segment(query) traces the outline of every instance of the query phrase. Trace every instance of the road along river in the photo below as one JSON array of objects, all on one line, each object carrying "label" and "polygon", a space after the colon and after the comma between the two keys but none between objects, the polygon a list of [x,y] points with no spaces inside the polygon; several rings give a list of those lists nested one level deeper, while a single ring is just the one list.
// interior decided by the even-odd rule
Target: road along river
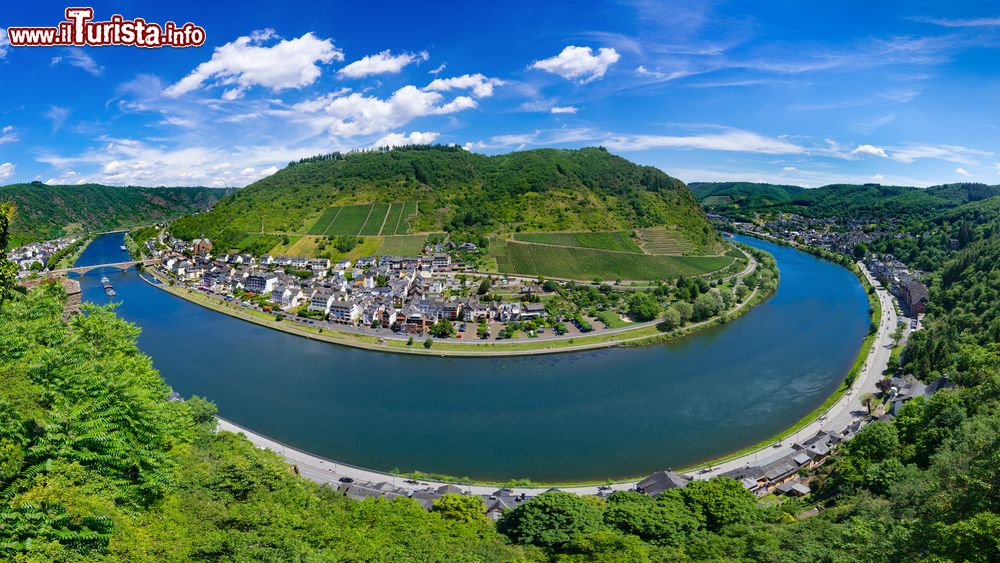
[{"label": "road along river", "polygon": [[[639,476],[661,468],[687,466],[731,452],[781,431],[814,409],[837,388],[856,357],[868,327],[868,300],[855,275],[845,269],[794,249],[749,238],[739,239],[776,256],[782,282],[774,297],[730,323],[675,341],[646,347],[515,358],[456,358],[418,357],[351,349],[278,332],[206,309],[145,284],[134,271],[94,271],[81,279],[84,300],[108,303],[99,279],[106,274],[117,291],[118,313],[143,328],[139,344],[174,389],[185,396],[202,395],[217,403],[222,417],[284,443],[321,456],[372,469],[433,472],[485,480],[525,478],[553,483]],[[80,266],[123,261],[122,233],[98,237],[76,262]]]}]

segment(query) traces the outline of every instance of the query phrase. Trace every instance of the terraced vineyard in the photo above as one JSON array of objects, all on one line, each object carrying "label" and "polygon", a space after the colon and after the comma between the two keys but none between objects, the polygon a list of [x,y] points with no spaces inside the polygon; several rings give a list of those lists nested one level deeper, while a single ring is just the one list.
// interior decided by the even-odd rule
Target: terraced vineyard
[{"label": "terraced vineyard", "polygon": [[696,253],[697,249],[693,244],[682,235],[674,231],[662,227],[658,228],[637,229],[637,233],[641,240],[640,245],[646,253],[656,255],[666,255],[679,256]]},{"label": "terraced vineyard", "polygon": [[612,231],[608,232],[557,232],[535,233],[520,233],[513,235],[516,241],[572,247],[589,248],[604,250],[611,250],[624,252],[643,253],[642,249],[632,240],[631,233],[623,231]]},{"label": "terraced vineyard", "polygon": [[347,235],[372,236],[384,235],[389,236],[409,233],[408,219],[417,214],[417,202],[376,203],[327,208],[321,216],[309,230],[307,234],[328,236]]},{"label": "terraced vineyard", "polygon": [[379,246],[376,254],[386,256],[411,256],[420,254],[422,250],[427,237],[424,235],[400,235],[396,236],[387,236],[383,238],[380,246]]},{"label": "terraced vineyard", "polygon": [[365,236],[376,236],[381,233],[383,224],[390,206],[390,204],[382,203],[375,203],[371,208],[365,222],[358,234]]},{"label": "terraced vineyard", "polygon": [[490,250],[497,262],[497,267],[500,272],[534,276],[538,275],[556,278],[587,280],[598,278],[604,280],[656,280],[680,275],[687,276],[699,275],[722,269],[732,263],[733,258],[728,256],[672,256],[641,254],[576,247],[576,248],[502,240],[491,241]]}]

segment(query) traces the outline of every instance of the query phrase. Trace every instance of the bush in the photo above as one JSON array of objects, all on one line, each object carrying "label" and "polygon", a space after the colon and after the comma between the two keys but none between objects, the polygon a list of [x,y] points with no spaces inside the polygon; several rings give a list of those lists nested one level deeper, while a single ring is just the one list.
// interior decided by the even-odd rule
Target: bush
[{"label": "bush", "polygon": [[424,340],[423,345],[426,349],[430,349],[433,345],[433,339],[430,337],[428,337]]}]

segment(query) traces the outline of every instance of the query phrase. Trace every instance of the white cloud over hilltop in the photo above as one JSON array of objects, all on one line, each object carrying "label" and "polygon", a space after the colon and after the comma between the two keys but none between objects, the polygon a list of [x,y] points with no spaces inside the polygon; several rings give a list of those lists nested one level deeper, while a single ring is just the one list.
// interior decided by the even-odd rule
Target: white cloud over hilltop
[{"label": "white cloud over hilltop", "polygon": [[386,135],[375,141],[372,145],[374,147],[394,147],[418,144],[431,144],[435,142],[440,135],[436,132],[423,132],[415,131],[408,134],[392,133]]}]

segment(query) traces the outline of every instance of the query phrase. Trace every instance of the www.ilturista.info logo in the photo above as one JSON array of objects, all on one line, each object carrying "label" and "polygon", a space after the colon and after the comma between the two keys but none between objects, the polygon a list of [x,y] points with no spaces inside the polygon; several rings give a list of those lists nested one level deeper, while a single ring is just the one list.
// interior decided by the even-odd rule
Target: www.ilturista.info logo
[{"label": "www.ilturista.info logo", "polygon": [[65,9],[65,20],[54,27],[8,27],[7,33],[10,46],[135,46],[148,48],[171,47],[183,48],[203,45],[206,38],[205,30],[201,27],[189,22],[179,27],[171,20],[162,25],[139,18],[127,20],[117,13],[108,21],[93,22],[94,10],[89,7],[71,7]]}]

